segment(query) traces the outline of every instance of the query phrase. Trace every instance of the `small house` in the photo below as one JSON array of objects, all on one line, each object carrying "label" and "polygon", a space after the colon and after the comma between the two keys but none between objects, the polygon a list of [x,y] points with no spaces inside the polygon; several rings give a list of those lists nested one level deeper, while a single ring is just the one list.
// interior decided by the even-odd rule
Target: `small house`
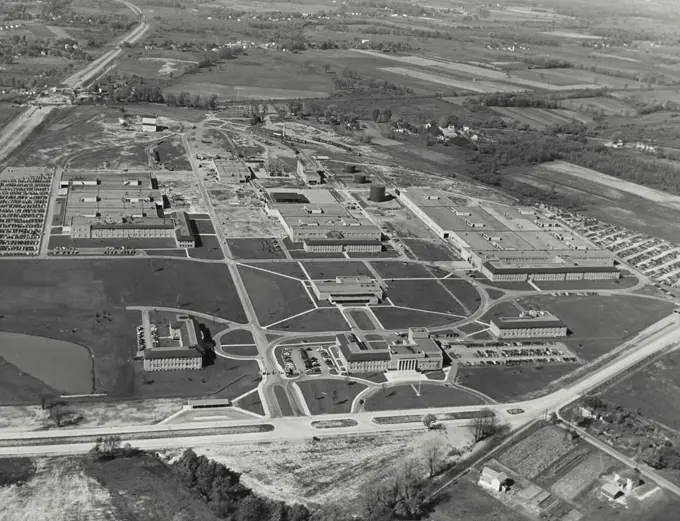
[{"label": "small house", "polygon": [[622,496],[623,496],[623,492],[616,484],[612,483],[605,483],[600,489],[603,496],[607,499],[612,500],[616,500]]},{"label": "small house", "polygon": [[630,493],[633,489],[641,485],[641,479],[639,473],[632,469],[629,468],[624,470],[619,473],[614,473],[614,482],[622,492],[626,494]]},{"label": "small house", "polygon": [[506,486],[508,479],[507,475],[503,472],[498,472],[488,467],[483,468],[478,484],[482,487],[497,492],[503,491]]}]

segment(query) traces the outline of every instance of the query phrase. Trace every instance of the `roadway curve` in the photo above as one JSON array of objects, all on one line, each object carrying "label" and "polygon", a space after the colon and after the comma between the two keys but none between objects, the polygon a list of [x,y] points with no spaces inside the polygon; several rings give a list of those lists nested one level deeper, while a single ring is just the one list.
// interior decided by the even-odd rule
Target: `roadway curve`
[{"label": "roadway curve", "polygon": [[[537,399],[505,404],[488,404],[473,406],[401,410],[396,411],[366,412],[348,415],[358,423],[356,427],[318,430],[312,426],[312,421],[338,419],[344,415],[331,414],[307,417],[269,418],[188,425],[157,424],[150,426],[109,427],[48,431],[0,432],[0,456],[66,454],[85,452],[91,448],[93,436],[119,435],[123,438],[134,435],[133,444],[144,449],[158,449],[218,443],[241,443],[245,441],[259,441],[287,439],[303,439],[315,436],[362,434],[421,429],[421,425],[414,423],[379,425],[373,421],[376,417],[422,415],[428,413],[439,413],[492,410],[500,420],[516,428],[544,415],[558,410],[650,357],[662,352],[670,346],[677,345],[680,332],[680,315],[672,314],[638,334],[634,340],[636,348],[628,351],[601,368],[554,393]],[[193,429],[200,434],[200,429],[244,425],[251,426],[269,424],[275,426],[273,431],[260,433],[187,436],[186,430]],[[151,439],[144,439],[144,433],[156,435],[167,432],[167,436]],[[456,420],[446,423],[455,426],[468,425],[467,421]],[[507,411],[520,408],[524,413],[512,415]],[[182,431],[174,436],[173,431]]]}]

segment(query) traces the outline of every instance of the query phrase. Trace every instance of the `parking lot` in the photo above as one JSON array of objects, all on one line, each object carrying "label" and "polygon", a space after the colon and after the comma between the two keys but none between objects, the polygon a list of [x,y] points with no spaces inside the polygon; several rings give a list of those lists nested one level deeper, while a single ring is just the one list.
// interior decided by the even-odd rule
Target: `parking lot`
[{"label": "parking lot", "polygon": [[286,346],[282,348],[281,355],[285,371],[287,375],[293,377],[304,374],[311,375],[338,375],[338,370],[326,347],[316,344],[308,346]]},{"label": "parking lot", "polygon": [[560,342],[542,342],[530,341],[502,342],[495,341],[487,342],[443,343],[444,351],[452,358],[465,366],[486,365],[558,364],[565,363],[576,363],[581,360],[564,344]]},{"label": "parking lot", "polygon": [[30,175],[18,178],[0,179],[0,256],[38,255],[43,227],[49,199],[49,195],[53,173],[38,175]]}]

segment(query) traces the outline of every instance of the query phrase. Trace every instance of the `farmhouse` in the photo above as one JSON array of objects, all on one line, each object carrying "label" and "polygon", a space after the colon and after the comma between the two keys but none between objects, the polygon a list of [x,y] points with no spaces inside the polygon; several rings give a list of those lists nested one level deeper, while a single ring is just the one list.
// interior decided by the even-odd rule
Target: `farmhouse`
[{"label": "farmhouse", "polygon": [[346,333],[336,336],[336,344],[330,351],[342,373],[360,373],[382,371],[414,371],[437,370],[442,368],[443,358],[441,350],[432,338],[426,328],[410,328],[407,338],[393,342],[387,349],[375,349],[352,333]]},{"label": "farmhouse", "polygon": [[177,315],[176,320],[168,326],[168,337],[164,337],[158,346],[147,348],[144,352],[144,371],[190,370],[201,369],[204,349],[203,337],[198,324],[195,319],[186,315]]},{"label": "farmhouse", "polygon": [[427,188],[409,188],[398,192],[399,200],[426,224],[438,236],[453,243],[461,252],[461,257],[490,280],[499,281],[591,280],[620,278],[620,272],[615,266],[614,255],[593,244],[531,207],[514,207],[492,204],[473,206],[461,206],[456,204],[445,194],[438,190]]},{"label": "farmhouse", "polygon": [[149,115],[143,115],[142,118],[142,132],[154,132],[158,131],[158,117]]},{"label": "farmhouse", "polygon": [[499,492],[503,490],[507,483],[508,477],[504,472],[498,472],[488,467],[484,467],[479,479],[478,484],[482,487],[495,492]]},{"label": "farmhouse", "polygon": [[567,327],[558,317],[548,313],[542,313],[540,314],[524,314],[517,317],[493,317],[491,321],[490,331],[496,338],[551,338],[566,337],[568,332]]},{"label": "farmhouse", "polygon": [[320,280],[312,281],[312,289],[317,299],[321,301],[326,300],[334,304],[362,304],[377,305],[382,299],[384,294],[383,290],[377,282],[367,277],[339,276],[331,280]]}]

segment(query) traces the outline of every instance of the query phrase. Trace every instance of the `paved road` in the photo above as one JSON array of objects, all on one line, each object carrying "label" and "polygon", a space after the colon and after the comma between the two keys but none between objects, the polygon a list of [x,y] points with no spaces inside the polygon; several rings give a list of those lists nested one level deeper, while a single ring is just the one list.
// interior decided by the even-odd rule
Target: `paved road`
[{"label": "paved road", "polygon": [[[159,424],[148,426],[107,427],[54,431],[0,432],[0,455],[73,453],[86,450],[91,446],[91,442],[79,444],[72,438],[78,436],[101,436],[116,434],[125,439],[126,435],[145,433],[167,433],[167,437],[147,441],[134,439],[134,444],[142,448],[155,448],[187,446],[205,443],[234,443],[257,440],[302,439],[317,436],[386,432],[419,428],[417,423],[381,425],[372,422],[375,417],[421,415],[431,412],[439,413],[473,411],[488,409],[494,411],[500,420],[516,428],[551,411],[556,411],[645,359],[679,342],[680,328],[680,315],[672,314],[639,334],[635,340],[637,347],[581,379],[556,392],[538,399],[506,404],[491,404],[487,405],[357,413],[350,415],[320,415],[313,418],[305,417],[272,418],[212,424],[186,425]],[[177,438],[172,435],[173,431],[188,429],[202,429],[219,426],[257,425],[268,424],[275,426],[272,432],[252,434],[226,434],[215,437],[201,436]],[[337,419],[342,417],[351,417],[359,424],[353,428],[315,429],[311,424],[313,420]],[[512,409],[521,409],[525,412],[516,416],[507,412]],[[470,422],[456,420],[452,425],[463,426]],[[69,437],[69,444],[58,441]],[[40,440],[40,444],[34,444],[30,440]],[[22,443],[21,447],[11,445],[15,443]]]}]

